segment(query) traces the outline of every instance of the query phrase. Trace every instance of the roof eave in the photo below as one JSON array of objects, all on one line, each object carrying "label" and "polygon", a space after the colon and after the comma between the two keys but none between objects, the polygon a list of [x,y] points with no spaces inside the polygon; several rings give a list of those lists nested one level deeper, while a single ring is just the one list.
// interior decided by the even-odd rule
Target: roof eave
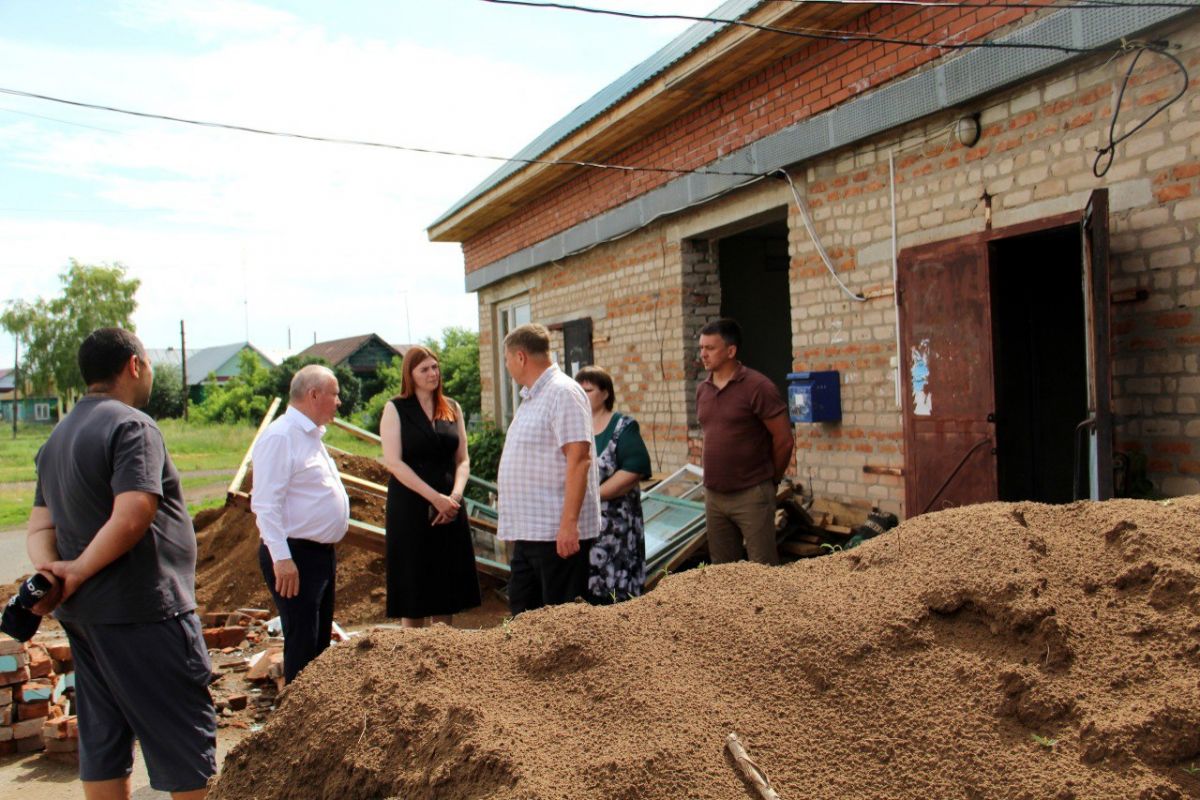
[{"label": "roof eave", "polygon": [[[740,26],[727,25],[606,109],[599,112],[536,157],[541,160],[587,161],[609,158],[637,137],[651,133],[688,110],[721,94],[738,81],[758,71],[771,62],[809,44],[809,40]],[[522,204],[562,183],[584,168],[529,164],[476,196],[470,195],[427,228],[428,238],[436,242],[463,242],[516,211]],[[746,14],[743,19],[761,25],[784,25],[801,21],[806,25],[840,25],[869,11],[873,6],[862,4],[844,6],[766,3]]]}]

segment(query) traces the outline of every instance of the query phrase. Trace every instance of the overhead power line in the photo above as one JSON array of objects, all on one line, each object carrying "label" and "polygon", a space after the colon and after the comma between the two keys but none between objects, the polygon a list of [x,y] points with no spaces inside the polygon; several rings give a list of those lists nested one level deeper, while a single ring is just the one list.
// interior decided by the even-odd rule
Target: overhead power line
[{"label": "overhead power line", "polygon": [[[483,2],[498,5],[549,9],[641,20],[678,20],[736,26],[772,33],[812,40],[844,42],[865,42],[936,49],[952,51],[982,48],[1050,51],[1071,54],[1088,54],[1120,52],[1124,49],[1117,45],[1094,48],[1083,48],[1057,44],[979,40],[961,42],[916,40],[875,35],[867,32],[835,31],[801,28],[788,28],[736,19],[681,14],[634,12],[539,0],[479,0]],[[1194,3],[1183,3],[1176,7],[1196,8],[1200,6]],[[1109,5],[1093,5],[1097,8],[1111,8]],[[1135,7],[1131,4],[1124,4],[1125,9]]]},{"label": "overhead power line", "polygon": [[426,148],[374,141],[324,136],[266,129],[242,125],[193,119],[62,98],[19,90],[0,87],[0,94],[46,101],[75,107],[209,128],[308,141],[379,148],[406,152],[535,165],[572,166],[614,171],[662,173],[680,175],[693,174],[751,177],[759,177],[760,173],[707,169],[681,169],[617,164],[565,159],[532,159]]},{"label": "overhead power line", "polygon": [[936,0],[769,0],[773,2],[814,5],[877,6],[894,6],[932,8],[989,8],[1012,9],[1058,9],[1083,10],[1144,9],[1165,8],[1169,9],[1192,8],[1200,8],[1200,4],[1183,0],[1168,1],[1152,0],[1138,0],[1134,2],[1123,2],[1119,0],[1080,0],[1080,2],[1057,2],[1053,0],[1044,3],[1032,2],[992,2],[988,0],[964,0],[960,2],[940,2]]}]

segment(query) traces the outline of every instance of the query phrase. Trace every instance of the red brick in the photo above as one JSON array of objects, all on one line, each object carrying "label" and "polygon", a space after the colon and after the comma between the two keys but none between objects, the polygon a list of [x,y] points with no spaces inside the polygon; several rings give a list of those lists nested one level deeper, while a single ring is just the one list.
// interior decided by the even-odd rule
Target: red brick
[{"label": "red brick", "polygon": [[50,701],[39,701],[30,703],[20,703],[16,705],[18,721],[23,721],[35,719],[43,719],[49,716],[50,712]]},{"label": "red brick", "polygon": [[1190,185],[1186,184],[1175,184],[1170,186],[1164,187],[1155,192],[1155,197],[1159,203],[1165,203],[1189,197],[1192,193]]},{"label": "red brick", "polygon": [[207,628],[202,631],[206,645],[209,649],[218,649],[235,646],[241,643],[246,638],[246,629],[239,626],[217,628]]},{"label": "red brick", "polygon": [[30,679],[30,673],[28,667],[23,667],[15,671],[4,673],[0,673],[0,685],[6,686],[23,683]]},{"label": "red brick", "polygon": [[1192,312],[1188,311],[1175,312],[1160,314],[1154,317],[1154,327],[1161,329],[1183,328],[1191,325],[1193,318]]}]

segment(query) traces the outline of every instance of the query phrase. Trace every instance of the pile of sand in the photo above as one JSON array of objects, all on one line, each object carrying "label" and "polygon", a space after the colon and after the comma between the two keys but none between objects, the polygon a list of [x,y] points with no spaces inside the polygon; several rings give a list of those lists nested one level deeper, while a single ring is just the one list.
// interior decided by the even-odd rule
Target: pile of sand
[{"label": "pile of sand", "polygon": [[[222,508],[203,511],[193,520],[198,540],[196,587],[197,601],[202,611],[226,611],[244,607],[274,608],[259,565],[259,535],[253,513],[233,505]],[[385,561],[381,556],[346,543],[337,545],[337,578],[335,592],[335,618],[340,625],[349,626],[386,620]],[[490,590],[495,586],[484,579],[484,604],[481,608],[455,617],[455,625],[461,627],[481,627],[497,624],[506,612],[502,601]],[[386,526],[386,500],[349,484],[352,517],[382,528]],[[380,485],[387,485],[388,472],[382,465],[371,459],[344,453],[335,453],[334,458],[341,471]],[[248,490],[252,484],[252,473],[247,476],[243,487]]]},{"label": "pile of sand", "polygon": [[726,733],[736,731],[783,798],[985,798],[1166,800],[1200,795],[1200,672],[1200,498],[1163,503],[1120,501],[1068,505],[990,504],[922,516],[853,551],[776,568],[745,564],[702,568],[672,576],[643,598],[616,607],[565,606],[533,612],[493,630],[377,631],[325,653],[285,693],[281,711],[228,755],[213,798],[621,798],[627,800],[754,797],[722,749]]}]

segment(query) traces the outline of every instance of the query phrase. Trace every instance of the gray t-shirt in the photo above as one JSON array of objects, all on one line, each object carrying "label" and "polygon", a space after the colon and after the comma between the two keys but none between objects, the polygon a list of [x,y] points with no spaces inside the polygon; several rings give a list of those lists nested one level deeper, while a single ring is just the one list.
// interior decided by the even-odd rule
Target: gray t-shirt
[{"label": "gray t-shirt", "polygon": [[196,536],[182,496],[179,478],[167,452],[161,433],[151,417],[111,397],[85,396],[57,426],[36,456],[37,480],[34,505],[47,507],[54,521],[59,558],[66,560],[76,559],[112,515],[115,495],[134,490],[159,496],[159,507],[149,530],[135,546],[81,585],[77,592],[54,612],[60,620],[81,623],[139,623],[159,621],[195,609]]}]

